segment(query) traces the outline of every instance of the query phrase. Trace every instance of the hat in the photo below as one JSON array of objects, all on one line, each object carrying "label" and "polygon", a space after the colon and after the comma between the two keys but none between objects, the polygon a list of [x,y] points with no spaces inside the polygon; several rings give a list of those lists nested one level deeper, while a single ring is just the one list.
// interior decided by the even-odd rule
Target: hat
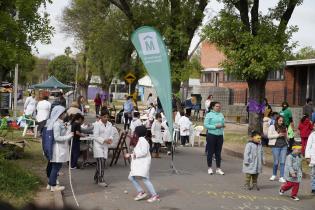
[{"label": "hat", "polygon": [[298,145],[294,145],[293,147],[292,145],[292,149],[302,149],[302,146]]}]

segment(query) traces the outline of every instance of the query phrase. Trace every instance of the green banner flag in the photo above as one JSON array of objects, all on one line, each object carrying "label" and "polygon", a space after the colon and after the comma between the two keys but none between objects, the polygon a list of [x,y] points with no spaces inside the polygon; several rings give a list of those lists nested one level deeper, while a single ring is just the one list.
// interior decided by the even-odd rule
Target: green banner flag
[{"label": "green banner flag", "polygon": [[159,98],[170,129],[170,133],[172,134],[173,125],[172,110],[172,98],[171,94],[172,90],[171,84],[170,67],[168,53],[168,51],[160,34],[154,28],[147,26],[143,26],[134,31],[131,37],[132,42],[136,49],[151,79],[155,89]]}]

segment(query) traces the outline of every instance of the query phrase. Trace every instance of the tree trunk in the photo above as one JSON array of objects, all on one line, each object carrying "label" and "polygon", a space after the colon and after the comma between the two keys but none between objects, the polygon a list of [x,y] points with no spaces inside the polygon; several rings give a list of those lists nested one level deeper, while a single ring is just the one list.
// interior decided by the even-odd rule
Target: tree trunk
[{"label": "tree trunk", "polygon": [[[265,91],[266,79],[260,80],[254,79],[252,80],[247,80],[248,85],[249,89],[249,101],[252,100],[256,101],[257,103],[262,104],[265,97]],[[262,115],[261,113],[249,112],[249,124],[248,131],[249,133],[254,130],[260,132],[262,132]]]}]

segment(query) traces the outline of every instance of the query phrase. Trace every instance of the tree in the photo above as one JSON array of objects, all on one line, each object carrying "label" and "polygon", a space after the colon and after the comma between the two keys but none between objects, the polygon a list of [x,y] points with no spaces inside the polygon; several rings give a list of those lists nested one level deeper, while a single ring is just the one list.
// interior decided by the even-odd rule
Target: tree
[{"label": "tree", "polygon": [[[279,0],[277,6],[270,9],[266,16],[259,12],[259,0],[221,0],[224,4],[224,9],[204,28],[204,36],[211,42],[215,43],[226,56],[226,60],[221,64],[227,74],[230,74],[239,79],[247,81],[249,89],[249,99],[261,104],[265,96],[265,88],[268,72],[280,68],[294,45],[289,45],[289,41],[292,37],[292,33],[296,31],[298,27],[288,27],[288,23],[295,8],[302,3],[302,0]],[[249,121],[249,130],[262,130],[261,119],[260,113],[250,112]]]},{"label": "tree", "polygon": [[204,16],[204,11],[209,0],[171,0],[167,1],[163,0],[145,0],[141,1],[133,0],[132,1],[126,0],[109,0],[110,3],[120,9],[125,14],[133,28],[135,29],[143,25],[148,25],[153,26],[159,30],[165,39],[166,44],[170,51],[170,60],[172,72],[173,91],[178,92],[180,88],[180,84],[182,80],[182,73],[185,69],[186,66],[189,61],[188,56],[188,50],[192,39],[201,23]]},{"label": "tree", "polygon": [[314,59],[315,57],[315,49],[310,46],[306,46],[308,47],[301,48],[298,53],[297,53],[291,58],[294,59]]},{"label": "tree", "polygon": [[55,76],[58,80],[64,83],[69,84],[74,82],[75,74],[75,69],[76,67],[75,60],[65,55],[61,55],[59,56],[58,56],[51,61],[49,62],[48,67],[50,75],[51,75]]},{"label": "tree", "polygon": [[7,0],[2,0],[0,3],[0,71],[0,82],[5,78],[9,71],[14,69],[15,64],[19,64],[21,70],[25,71],[29,68],[23,68],[34,61],[31,52],[31,47],[38,41],[45,43],[49,43],[53,28],[49,24],[48,14],[39,12],[39,8],[44,4],[44,8],[47,2],[51,2],[51,0],[31,0],[27,1]]}]

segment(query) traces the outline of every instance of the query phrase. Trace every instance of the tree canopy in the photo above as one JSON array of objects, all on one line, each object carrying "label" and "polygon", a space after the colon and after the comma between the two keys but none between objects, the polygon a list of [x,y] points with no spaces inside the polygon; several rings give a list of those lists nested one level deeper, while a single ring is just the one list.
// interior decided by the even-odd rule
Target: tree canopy
[{"label": "tree canopy", "polygon": [[30,0],[26,1],[8,0],[1,0],[0,3],[0,71],[0,82],[7,75],[10,70],[14,69],[15,64],[19,64],[21,70],[26,71],[31,63],[35,63],[31,54],[31,47],[38,41],[45,43],[49,43],[53,28],[49,24],[48,14],[44,12],[40,12],[39,9],[41,6],[45,6],[47,2],[51,2],[51,0]]},{"label": "tree canopy", "polygon": [[56,57],[51,61],[50,61],[48,65],[49,73],[50,75],[54,76],[60,81],[65,84],[69,84],[74,83],[75,73],[76,63],[75,65],[75,60],[65,55],[61,55]]},{"label": "tree canopy", "polygon": [[[279,68],[290,54],[292,49],[296,44],[289,44],[292,34],[297,30],[297,26],[288,26],[289,21],[295,8],[303,2],[302,0],[279,0],[276,6],[269,9],[268,14],[263,15],[259,10],[259,0],[222,0],[224,7],[220,12],[218,16],[214,17],[204,29],[204,35],[207,40],[217,45],[221,51],[225,54],[226,58],[221,64],[227,74],[230,74],[239,79],[247,81],[249,89],[249,99],[257,102],[262,103],[265,96],[265,88],[268,72]],[[261,130],[261,116],[256,113],[250,113],[250,124],[249,129],[254,129]]]}]

